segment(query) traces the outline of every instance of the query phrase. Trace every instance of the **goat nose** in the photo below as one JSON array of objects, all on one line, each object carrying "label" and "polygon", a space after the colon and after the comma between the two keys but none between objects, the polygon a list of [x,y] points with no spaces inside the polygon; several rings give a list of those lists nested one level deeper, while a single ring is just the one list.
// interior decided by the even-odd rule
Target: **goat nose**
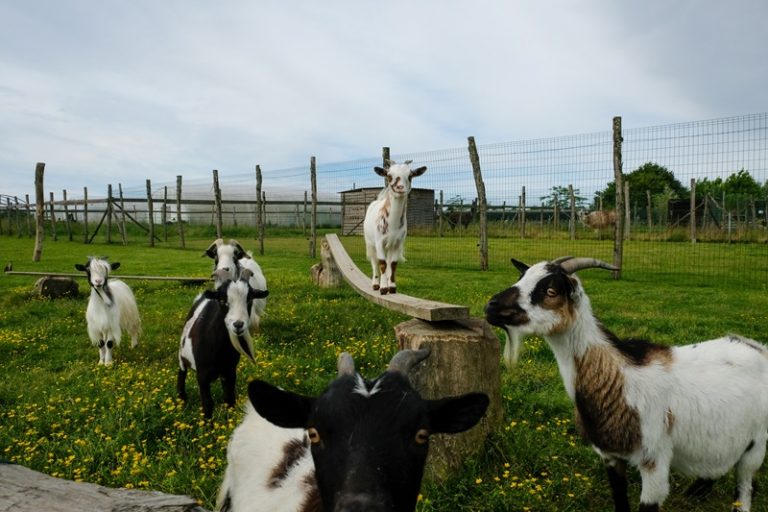
[{"label": "goat nose", "polygon": [[233,323],[233,325],[238,331],[242,330],[244,326],[244,322],[238,320]]}]

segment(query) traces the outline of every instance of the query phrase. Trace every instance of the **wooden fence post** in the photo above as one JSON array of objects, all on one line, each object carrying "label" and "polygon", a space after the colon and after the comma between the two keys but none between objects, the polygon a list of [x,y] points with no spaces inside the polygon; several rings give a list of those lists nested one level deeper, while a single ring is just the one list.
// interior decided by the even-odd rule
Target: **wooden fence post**
[{"label": "wooden fence post", "polygon": [[316,258],[316,249],[317,235],[316,231],[317,221],[317,194],[316,171],[316,157],[312,155],[310,165],[311,190],[312,204],[309,250],[309,254],[312,259]]},{"label": "wooden fence post", "polygon": [[125,219],[126,216],[125,211],[124,199],[121,182],[118,185],[119,192],[120,206],[121,214],[119,223],[122,242],[123,246],[127,246],[127,231]]},{"label": "wooden fence post", "polygon": [[523,239],[525,238],[526,226],[526,189],[523,185],[521,193],[519,207],[519,216],[520,234],[520,238]]},{"label": "wooden fence post", "polygon": [[438,220],[439,224],[438,229],[439,227],[439,235],[441,238],[444,237],[444,191],[440,189],[439,200],[439,215]]},{"label": "wooden fence post", "polygon": [[624,199],[625,215],[624,238],[626,240],[630,240],[631,222],[630,194],[629,182],[625,181],[624,184]]},{"label": "wooden fence post", "polygon": [[216,219],[216,226],[217,238],[222,238],[223,235],[222,224],[221,192],[219,187],[218,170],[213,169],[213,174],[214,198],[215,205]]},{"label": "wooden fence post", "polygon": [[15,218],[17,229],[17,236],[20,237],[22,236],[22,229],[20,217],[20,213],[19,200],[18,196],[14,196],[15,210]]},{"label": "wooden fence post", "polygon": [[57,242],[56,224],[54,206],[54,193],[50,191],[50,216],[52,235],[52,240]]},{"label": "wooden fence post", "polygon": [[63,202],[65,217],[65,223],[69,242],[73,239],[70,219],[69,213],[67,197],[67,193],[66,189],[63,189]]},{"label": "wooden fence post", "polygon": [[570,240],[576,240],[576,219],[575,196],[574,189],[572,184],[569,184],[568,188],[569,192],[570,215],[569,216],[569,234]]},{"label": "wooden fence post", "polygon": [[[624,207],[623,189],[622,156],[622,121],[620,115],[613,118],[613,162],[616,196],[616,200],[615,209],[617,213],[617,218],[614,235],[613,261],[613,265],[621,269],[623,261],[624,217],[621,213]],[[621,278],[621,270],[613,271],[613,277],[617,280]]]},{"label": "wooden fence post", "polygon": [[168,191],[168,187],[164,186],[163,206],[162,208],[161,219],[163,226],[164,242],[168,242],[168,233],[167,224],[168,226],[167,217],[167,213]]},{"label": "wooden fence post", "polygon": [[154,240],[155,236],[154,231],[154,220],[153,201],[151,187],[151,179],[146,179],[147,200],[148,216],[148,221],[149,229],[148,234],[150,247],[154,247],[155,243]]},{"label": "wooden fence post", "polygon": [[177,174],[176,181],[176,219],[178,227],[181,247],[185,249],[185,243],[184,228],[182,216],[181,202],[182,196],[182,176]]},{"label": "wooden fence post", "polygon": [[83,216],[84,222],[84,243],[87,244],[89,243],[89,237],[88,214],[88,191],[87,187],[84,187],[84,198],[83,202],[84,208]]},{"label": "wooden fence post", "polygon": [[106,214],[107,226],[106,228],[107,232],[107,243],[110,244],[112,243],[111,234],[112,236],[112,213],[113,199],[112,186],[113,185],[109,184],[107,198],[106,209],[105,216]]},{"label": "wooden fence post", "polygon": [[695,178],[691,178],[690,185],[690,231],[691,242],[695,244],[697,240],[696,221],[696,182]]},{"label": "wooden fence post", "polygon": [[37,262],[41,260],[44,233],[44,191],[43,187],[45,163],[37,163],[35,171],[36,216],[36,238],[33,255],[33,261]]},{"label": "wooden fence post", "polygon": [[487,212],[486,191],[482,177],[479,156],[474,137],[470,136],[468,139],[470,159],[472,166],[478,197],[479,228],[480,232],[479,236],[480,266],[481,270],[488,270],[488,245],[487,222]]},{"label": "wooden fence post", "polygon": [[259,165],[255,165],[256,177],[256,216],[257,238],[259,245],[259,254],[264,255],[264,221],[263,217],[262,188],[262,173]]},{"label": "wooden fence post", "polygon": [[27,236],[30,237],[32,236],[31,218],[31,214],[29,194],[25,194],[25,207],[27,222]]}]

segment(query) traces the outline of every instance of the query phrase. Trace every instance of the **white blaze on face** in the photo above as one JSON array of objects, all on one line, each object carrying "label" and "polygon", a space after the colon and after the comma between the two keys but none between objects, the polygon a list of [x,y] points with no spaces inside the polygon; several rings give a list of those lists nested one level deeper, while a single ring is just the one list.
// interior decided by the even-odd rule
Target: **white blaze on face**
[{"label": "white blaze on face", "polygon": [[[237,351],[246,356],[253,359],[253,344],[250,334],[251,318],[248,306],[248,296],[250,289],[249,284],[243,280],[238,280],[230,283],[227,289],[227,305],[228,309],[225,318],[225,324],[229,334],[230,340]],[[245,343],[245,348],[241,343]]]},{"label": "white blaze on face", "polygon": [[407,164],[395,164],[390,166],[387,172],[387,179],[390,186],[395,193],[407,195],[411,189],[411,167]]},{"label": "white blaze on face", "polygon": [[226,272],[225,277],[218,273],[216,277],[217,281],[216,284],[217,286],[226,280],[226,278],[233,280],[237,278],[237,262],[235,256],[235,247],[229,244],[223,244],[217,248],[216,259],[216,270],[222,270]]},{"label": "white blaze on face", "polygon": [[108,278],[111,268],[110,264],[103,260],[95,259],[90,261],[89,265],[90,275],[90,284],[95,287],[98,288],[104,285]]}]

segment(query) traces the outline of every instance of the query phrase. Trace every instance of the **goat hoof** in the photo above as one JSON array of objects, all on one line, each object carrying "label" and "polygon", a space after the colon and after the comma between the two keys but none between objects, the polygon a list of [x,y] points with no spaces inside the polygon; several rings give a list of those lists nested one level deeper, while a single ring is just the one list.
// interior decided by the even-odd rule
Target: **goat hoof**
[{"label": "goat hoof", "polygon": [[374,284],[372,287],[374,291],[377,290],[379,290],[380,286],[378,284]]},{"label": "goat hoof", "polygon": [[396,293],[396,289],[395,287],[391,287],[390,289],[389,287],[389,293],[392,294],[396,294],[397,292]]},{"label": "goat hoof", "polygon": [[382,288],[379,290],[381,295],[386,295],[389,291],[389,289],[387,288]]}]

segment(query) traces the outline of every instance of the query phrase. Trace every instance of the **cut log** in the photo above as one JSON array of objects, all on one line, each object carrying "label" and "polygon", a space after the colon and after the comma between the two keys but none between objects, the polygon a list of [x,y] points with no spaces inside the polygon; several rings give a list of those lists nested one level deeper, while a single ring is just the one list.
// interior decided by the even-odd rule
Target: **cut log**
[{"label": "cut log", "polygon": [[425,399],[434,399],[474,392],[485,392],[491,401],[486,415],[477,426],[464,433],[453,435],[436,435],[431,438],[425,477],[434,481],[443,480],[461,466],[466,458],[482,450],[487,435],[495,430],[502,418],[500,383],[499,341],[485,320],[476,318],[465,320],[441,322],[426,322],[415,319],[398,324],[394,329],[400,349],[417,349],[428,345],[432,350],[431,355],[411,372],[411,379],[414,386]]},{"label": "cut log", "polygon": [[47,276],[37,280],[35,284],[35,291],[42,297],[54,299],[65,297],[77,297],[79,293],[79,287],[72,277],[55,277]]},{"label": "cut log", "polygon": [[343,281],[341,273],[334,259],[326,238],[321,239],[321,262],[312,266],[310,272],[313,282],[317,285],[323,288],[333,288],[340,287]]}]

